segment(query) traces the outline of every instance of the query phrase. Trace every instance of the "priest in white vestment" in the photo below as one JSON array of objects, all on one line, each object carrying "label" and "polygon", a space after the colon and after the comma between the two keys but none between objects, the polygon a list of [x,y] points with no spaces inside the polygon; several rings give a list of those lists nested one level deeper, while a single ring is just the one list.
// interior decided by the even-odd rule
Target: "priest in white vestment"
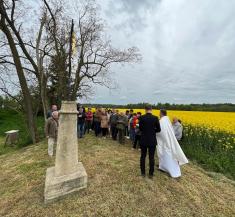
[{"label": "priest in white vestment", "polygon": [[157,138],[158,148],[157,146],[157,151],[159,159],[159,169],[166,172],[170,174],[171,177],[176,178],[181,176],[180,164],[181,165],[188,163],[188,160],[182,150],[175,136],[173,128],[171,122],[167,116],[167,114],[166,110],[162,110],[161,109],[160,114],[161,119],[160,120],[161,132],[156,134]]}]

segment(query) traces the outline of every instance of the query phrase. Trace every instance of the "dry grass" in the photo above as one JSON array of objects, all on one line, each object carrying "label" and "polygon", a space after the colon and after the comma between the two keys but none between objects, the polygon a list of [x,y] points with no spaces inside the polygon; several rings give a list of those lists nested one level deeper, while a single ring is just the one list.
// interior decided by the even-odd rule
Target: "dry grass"
[{"label": "dry grass", "polygon": [[172,179],[165,174],[157,171],[153,180],[139,176],[139,152],[131,150],[130,145],[121,146],[110,140],[97,139],[91,136],[87,136],[87,138],[80,140],[79,147],[79,156],[87,171],[89,178],[89,184],[87,189],[70,195],[59,201],[48,205],[44,205],[43,200],[43,196],[45,176],[46,169],[50,166],[54,165],[54,159],[50,160],[47,155],[47,145],[43,143],[0,156],[0,216],[23,217],[29,216],[36,217],[57,217],[61,216],[66,217],[85,216],[121,216],[126,217],[163,216],[181,216],[186,217],[195,216],[216,216],[221,217],[226,216],[230,217],[235,216],[235,190],[234,183],[223,176],[215,174],[208,174],[203,170],[195,165],[190,164],[182,168],[183,176],[180,180],[176,180]]}]

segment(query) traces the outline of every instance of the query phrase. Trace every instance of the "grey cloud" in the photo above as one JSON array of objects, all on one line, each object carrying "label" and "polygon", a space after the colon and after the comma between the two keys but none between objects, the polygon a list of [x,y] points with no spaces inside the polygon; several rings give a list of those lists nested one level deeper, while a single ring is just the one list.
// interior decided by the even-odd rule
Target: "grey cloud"
[{"label": "grey cloud", "polygon": [[120,100],[126,100],[127,98],[127,96],[122,96],[121,95]]},{"label": "grey cloud", "polygon": [[[235,103],[235,30],[235,1],[193,0],[173,0],[152,1],[148,0],[144,1],[124,0],[119,1],[109,0],[105,0],[106,4],[103,8],[104,12],[103,15],[110,27],[108,31],[114,45],[119,47],[138,46],[143,56],[143,60],[140,64],[128,66],[123,68],[115,66],[111,69],[119,75],[114,77],[119,85],[119,89],[109,92],[98,89],[97,94],[102,93],[104,97],[102,100],[106,102],[120,103],[127,102],[141,102],[146,101],[154,103],[159,102],[195,103],[206,102],[231,102]],[[126,96],[126,99],[120,99],[120,96]]]},{"label": "grey cloud", "polygon": [[[154,8],[159,4],[160,0],[147,0],[143,1],[139,0],[122,0],[118,1],[114,0],[109,0],[108,2],[108,6],[105,12],[108,17],[117,18],[115,19],[119,20],[115,25],[116,28],[125,28],[127,32],[128,31],[139,31],[148,25],[145,18],[146,14]],[[125,17],[125,20],[122,19],[122,17]]]}]

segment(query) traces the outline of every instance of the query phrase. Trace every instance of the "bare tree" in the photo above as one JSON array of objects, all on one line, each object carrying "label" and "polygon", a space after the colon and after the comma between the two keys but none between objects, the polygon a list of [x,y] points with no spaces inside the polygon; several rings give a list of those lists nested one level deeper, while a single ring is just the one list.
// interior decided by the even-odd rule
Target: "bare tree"
[{"label": "bare tree", "polygon": [[[48,102],[46,90],[47,90],[47,80],[46,69],[43,65],[44,58],[49,55],[50,48],[48,48],[50,43],[47,37],[42,38],[43,32],[47,17],[46,11],[45,7],[42,7],[42,16],[40,20],[40,26],[38,32],[38,34],[34,40],[34,42],[30,41],[24,41],[22,37],[23,33],[21,31],[22,23],[17,24],[14,14],[13,10],[17,10],[16,9],[20,2],[21,1],[14,0],[10,1],[3,1],[2,6],[6,5],[5,10],[4,18],[11,31],[13,34],[13,38],[15,42],[16,47],[19,51],[21,55],[19,56],[21,60],[23,69],[33,80],[37,79],[36,86],[39,90],[45,118],[46,120],[46,115],[48,108]],[[10,61],[12,54],[8,54],[6,55],[0,56],[2,61],[1,60],[0,64],[8,64],[15,65],[14,61]],[[1,46],[8,46],[10,43],[6,43]],[[10,15],[8,15],[7,11],[11,10]]]},{"label": "bare tree", "polygon": [[48,104],[47,93],[47,81],[48,77],[45,71],[43,64],[43,60],[45,56],[45,47],[47,46],[44,46],[44,50],[41,50],[40,48],[43,30],[44,26],[46,22],[47,16],[47,11],[45,10],[44,9],[40,24],[39,33],[38,31],[38,36],[36,39],[36,49],[35,47],[36,53],[37,65],[39,77],[39,83],[38,81],[39,86],[41,99],[43,108],[44,118],[46,121],[47,117]]},{"label": "bare tree", "polygon": [[[123,50],[117,49],[113,47],[110,40],[107,41],[104,26],[104,22],[98,15],[95,2],[85,1],[87,2],[77,8],[78,14],[78,18],[72,22],[72,18],[66,14],[63,6],[65,0],[41,0],[42,5],[41,9],[41,17],[38,18],[39,22],[39,27],[33,25],[33,30],[37,32],[36,36],[31,32],[31,39],[25,38],[22,29],[24,24],[15,13],[21,2],[20,0],[0,0],[1,27],[0,31],[4,34],[7,40],[2,42],[0,37],[0,47],[5,49],[3,53],[0,51],[0,65],[6,67],[14,67],[19,80],[20,88],[22,92],[24,102],[23,106],[26,114],[30,134],[34,142],[36,141],[36,127],[32,101],[33,97],[32,89],[39,93],[41,99],[45,120],[49,101],[74,100],[81,97],[88,96],[92,91],[93,85],[103,85],[109,88],[112,86],[109,78],[111,74],[110,66],[114,64],[121,64],[125,63],[138,62],[141,58],[137,48],[133,47]],[[78,52],[73,52],[75,47]],[[6,90],[6,86],[2,90]],[[8,93],[8,95],[14,96]]]},{"label": "bare tree", "polygon": [[0,29],[5,35],[7,39],[9,44],[16,69],[23,96],[24,106],[26,117],[28,128],[33,142],[34,144],[37,140],[37,131],[35,118],[33,113],[33,109],[31,97],[30,93],[26,79],[21,61],[20,56],[15,43],[11,30],[9,28],[9,20],[11,23],[15,21],[14,20],[15,0],[13,3],[11,10],[11,17],[10,19],[7,13],[6,6],[6,5],[3,0],[1,0],[0,3],[0,12],[1,16],[0,25]]},{"label": "bare tree", "polygon": [[[71,45],[71,38],[73,34],[69,30],[74,28],[69,28],[68,19],[64,19],[65,21],[63,25],[58,25],[58,18],[54,14],[47,1],[48,0],[43,0],[52,18],[53,24],[48,34],[51,34],[54,39],[55,44],[56,56],[62,66],[59,67],[64,69],[59,71],[56,75],[58,79],[58,85],[60,90],[63,90],[63,94],[58,96],[63,99],[65,97],[71,100],[75,100],[79,97],[84,96],[84,92],[89,92],[95,83],[96,84],[103,85],[107,87],[111,87],[107,76],[110,74],[110,67],[112,64],[136,62],[140,61],[141,57],[136,47],[129,48],[125,50],[116,49],[112,47],[111,42],[112,41],[106,40],[103,21],[97,14],[97,9],[94,3],[92,5],[89,0],[80,8],[76,8],[79,13],[78,23],[74,23],[75,27],[74,33],[77,37],[76,44],[77,54],[73,56],[73,66],[71,67],[70,51]],[[67,30],[66,35],[70,35],[70,38],[67,40],[60,35],[64,33],[60,28]],[[58,12],[63,13],[62,8],[57,5],[57,9],[53,10]],[[59,44],[64,46],[58,46],[58,42],[60,42]],[[63,82],[59,82],[62,78]],[[71,73],[71,68],[73,69]]]}]

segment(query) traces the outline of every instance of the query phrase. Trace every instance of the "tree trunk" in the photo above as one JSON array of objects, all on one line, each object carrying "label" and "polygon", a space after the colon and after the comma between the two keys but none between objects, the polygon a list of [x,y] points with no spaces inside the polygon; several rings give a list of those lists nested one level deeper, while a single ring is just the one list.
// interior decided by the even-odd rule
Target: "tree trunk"
[{"label": "tree trunk", "polygon": [[47,119],[48,102],[47,93],[47,76],[44,72],[43,65],[43,57],[42,53],[39,48],[40,48],[40,45],[42,36],[43,28],[45,24],[47,15],[46,11],[45,11],[42,17],[40,26],[37,39],[36,40],[36,55],[39,78],[39,81],[40,95],[42,103],[44,116],[45,122]]},{"label": "tree trunk", "polygon": [[48,104],[47,91],[47,79],[46,75],[42,72],[41,73],[41,80],[40,91],[43,108],[45,122],[47,119],[47,112],[49,108]]},{"label": "tree trunk", "polygon": [[40,54],[39,49],[36,49],[37,64],[38,68],[39,78],[40,79],[39,81],[40,95],[42,103],[44,116],[45,122],[47,119],[48,101],[47,96],[47,76],[44,72],[43,67],[43,59],[41,55]]},{"label": "tree trunk", "polygon": [[19,54],[17,49],[13,38],[10,31],[7,26],[3,18],[2,17],[1,24],[1,28],[5,35],[6,35],[13,57],[17,73],[21,88],[23,96],[24,108],[26,120],[29,132],[30,135],[33,143],[36,143],[38,139],[37,134],[37,130],[35,117],[34,117],[32,101],[29,89],[27,83],[24,73],[21,61],[20,60]]}]

